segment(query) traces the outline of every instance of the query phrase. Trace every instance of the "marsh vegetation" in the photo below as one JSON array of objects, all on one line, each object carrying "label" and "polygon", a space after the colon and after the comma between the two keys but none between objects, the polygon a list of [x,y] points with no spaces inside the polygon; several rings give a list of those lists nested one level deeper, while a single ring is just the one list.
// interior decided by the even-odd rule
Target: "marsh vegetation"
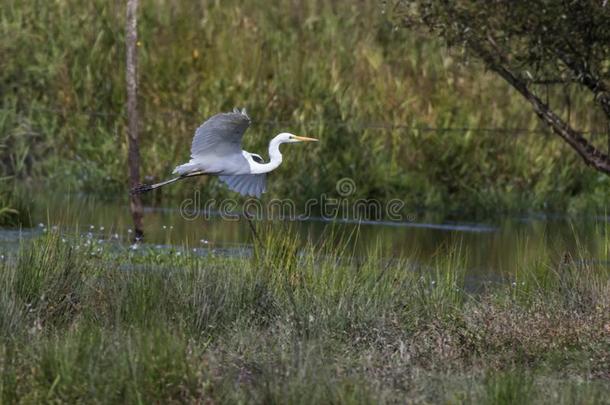
[{"label": "marsh vegetation", "polygon": [[511,403],[529,401],[548,403],[591,403],[607,401],[610,336],[610,280],[607,264],[609,241],[601,232],[600,261],[569,255],[559,258],[543,250],[526,255],[502,283],[489,284],[476,294],[466,291],[464,279],[470,253],[458,245],[447,245],[423,264],[414,255],[388,261],[373,247],[364,257],[353,254],[345,241],[330,245],[305,243],[284,225],[276,225],[260,230],[261,239],[248,258],[196,253],[189,247],[159,249],[143,246],[134,249],[91,235],[69,236],[52,230],[22,245],[20,251],[0,262],[0,357],[2,402],[190,402],[373,403],[402,402],[406,398],[415,403],[442,402]]},{"label": "marsh vegetation", "polygon": [[[570,403],[607,403],[610,396],[610,243],[607,213],[609,177],[590,170],[527,109],[519,96],[474,61],[465,60],[444,45],[389,22],[382,1],[277,0],[272,8],[266,0],[180,2],[172,0],[142,0],[138,25],[140,132],[144,182],[162,179],[187,157],[192,132],[205,118],[217,112],[245,106],[254,120],[244,147],[254,152],[262,152],[271,136],[284,130],[321,139],[318,147],[286,151],[290,157],[270,180],[264,203],[277,196],[300,205],[321,195],[337,197],[337,180],[349,179],[354,186],[346,199],[402,200],[408,220],[398,223],[335,223],[312,212],[315,222],[256,221],[256,237],[245,223],[184,218],[177,207],[197,190],[201,202],[235,196],[205,177],[145,197],[145,243],[134,244],[127,207],[124,1],[3,1],[0,12],[0,388],[0,403]],[[598,113],[587,106],[586,95],[569,85],[546,88],[546,99],[599,146],[607,138]]]},{"label": "marsh vegetation", "polygon": [[[163,178],[188,157],[188,146],[195,128],[212,114],[245,106],[255,121],[245,142],[247,151],[264,152],[269,138],[282,130],[322,139],[319,147],[291,151],[279,177],[274,175],[270,195],[302,201],[334,190],[337,179],[347,177],[357,180],[357,197],[404,200],[409,209],[432,209],[460,217],[495,212],[540,210],[563,211],[604,210],[608,201],[609,178],[587,168],[524,104],[520,96],[474,61],[465,64],[445,46],[388,22],[378,1],[279,1],[272,8],[263,0],[188,2],[142,0],[139,23],[139,46],[142,173],[151,180]],[[92,192],[102,197],[124,192],[127,174],[124,44],[124,3],[102,1],[27,2],[7,0],[0,11],[0,145],[0,157],[3,173],[35,182],[43,179],[46,187]],[[575,126],[598,135],[595,141],[604,140],[607,127],[575,87],[547,87],[545,95]],[[174,204],[192,191],[193,183],[157,193],[155,199]],[[205,197],[228,195],[215,181],[198,183]],[[568,94],[573,102],[562,102]]]}]

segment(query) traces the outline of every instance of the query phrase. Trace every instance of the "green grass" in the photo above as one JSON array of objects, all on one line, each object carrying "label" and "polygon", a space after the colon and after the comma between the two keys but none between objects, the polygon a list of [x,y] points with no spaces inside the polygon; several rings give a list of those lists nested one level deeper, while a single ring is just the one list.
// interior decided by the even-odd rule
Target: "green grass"
[{"label": "green grass", "polygon": [[[153,179],[165,178],[176,165],[186,160],[192,132],[206,116],[238,106],[247,107],[255,121],[245,142],[248,149],[263,152],[271,135],[285,130],[321,138],[321,144],[284,148],[288,158],[270,184],[270,195],[303,202],[322,193],[334,195],[336,180],[347,176],[357,181],[353,198],[402,199],[409,209],[427,208],[455,215],[546,209],[579,212],[587,209],[601,211],[608,205],[608,177],[589,170],[567,146],[548,133],[520,97],[476,63],[461,64],[458,57],[419,33],[397,28],[386,20],[379,1],[278,1],[272,8],[263,0],[190,2],[145,0],[140,7],[140,94],[143,173]],[[126,164],[124,56],[124,3],[101,1],[30,2],[6,0],[0,10],[0,138],[0,160],[3,172],[35,184],[107,195],[125,192]],[[606,128],[586,97],[572,89],[539,89],[559,113],[584,130],[603,133]],[[456,131],[429,131],[428,127],[542,129],[543,133]],[[164,190],[151,198],[174,202],[189,194],[193,183]],[[223,197],[229,193],[213,181],[202,187],[205,196]],[[565,105],[565,92],[573,97],[571,106]],[[374,128],[378,123],[390,124],[390,128]]]},{"label": "green grass", "polygon": [[22,244],[21,250],[0,263],[0,403],[101,403],[200,402],[313,403],[475,402],[480,403],[601,403],[608,400],[610,281],[608,266],[574,261],[558,264],[559,259],[545,250],[523,263],[519,271],[531,275],[486,288],[480,295],[466,293],[464,276],[469,255],[459,245],[449,246],[424,264],[412,256],[387,262],[377,249],[357,256],[349,252],[345,241],[314,246],[297,238],[291,230],[276,225],[259,230],[259,239],[252,257],[196,256],[185,245],[184,250],[164,250],[142,247],[136,250],[85,237],[70,237],[53,232]]},{"label": "green grass", "polygon": [[0,226],[21,226],[26,227],[31,226],[30,209],[30,200],[25,195],[27,194],[23,190],[15,185],[11,177],[0,178]]}]

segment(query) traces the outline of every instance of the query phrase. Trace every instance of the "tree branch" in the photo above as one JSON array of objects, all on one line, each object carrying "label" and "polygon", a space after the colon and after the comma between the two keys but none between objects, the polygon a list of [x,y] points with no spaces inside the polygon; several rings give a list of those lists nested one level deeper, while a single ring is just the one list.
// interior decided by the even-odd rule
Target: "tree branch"
[{"label": "tree branch", "polygon": [[610,90],[605,82],[595,76],[586,66],[586,65],[578,61],[571,59],[566,53],[559,49],[555,49],[555,52],[560,60],[570,69],[572,70],[577,80],[590,90],[593,92],[595,99],[601,106],[609,121],[610,119]]},{"label": "tree branch", "polygon": [[[537,115],[551,127],[555,133],[563,139],[582,157],[586,164],[591,166],[607,174],[610,174],[610,157],[596,148],[579,132],[573,129],[549,108],[543,101],[530,91],[525,82],[498,61],[504,59],[502,55],[494,55],[483,46],[475,40],[471,39],[467,41],[470,47],[486,64],[489,68],[498,74],[522,95],[532,106]],[[492,42],[491,46],[497,51],[497,47]]]}]

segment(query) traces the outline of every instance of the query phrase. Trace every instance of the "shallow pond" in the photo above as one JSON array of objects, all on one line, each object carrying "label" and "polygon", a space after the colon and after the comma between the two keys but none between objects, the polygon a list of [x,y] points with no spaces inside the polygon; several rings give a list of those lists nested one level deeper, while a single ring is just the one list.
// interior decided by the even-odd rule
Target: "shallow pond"
[{"label": "shallow pond", "polygon": [[[603,236],[608,224],[607,217],[568,218],[560,216],[533,215],[525,217],[497,219],[482,223],[452,223],[421,219],[409,221],[380,222],[336,221],[320,218],[290,221],[290,227],[304,239],[316,243],[329,237],[349,239],[350,254],[365,255],[369,247],[381,246],[385,257],[409,257],[425,261],[449,246],[461,246],[461,250],[467,254],[469,275],[493,278],[512,273],[526,257],[545,251],[560,260],[568,251],[573,257],[606,266],[604,249],[608,246]],[[0,250],[2,255],[18,246],[20,238],[27,238],[55,227],[67,232],[92,233],[96,237],[121,241],[127,244],[132,239],[130,214],[126,200],[101,200],[93,197],[75,194],[65,195],[39,197],[32,205],[31,219],[35,226],[30,229],[0,229]],[[195,247],[202,251],[213,249],[231,254],[240,254],[248,251],[252,238],[249,223],[243,219],[222,217],[215,212],[186,217],[179,208],[147,206],[145,210],[145,243],[155,246]],[[284,226],[276,221],[277,226]]]}]

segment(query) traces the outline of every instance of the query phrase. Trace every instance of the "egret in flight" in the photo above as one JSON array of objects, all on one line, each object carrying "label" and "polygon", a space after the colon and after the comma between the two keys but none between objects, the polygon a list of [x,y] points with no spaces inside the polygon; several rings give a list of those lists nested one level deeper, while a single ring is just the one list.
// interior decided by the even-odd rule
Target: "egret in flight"
[{"label": "egret in flight", "polygon": [[282,162],[282,155],[278,147],[284,143],[292,143],[308,141],[317,141],[317,139],[299,136],[286,132],[278,134],[270,141],[268,151],[270,160],[266,164],[261,156],[242,150],[241,143],[244,134],[251,122],[245,110],[236,109],[231,113],[220,113],[213,116],[206,121],[196,130],[191,147],[191,158],[189,162],[176,167],[173,172],[177,177],[153,185],[141,185],[132,189],[132,193],[144,193],[189,177],[204,175],[216,175],[232,190],[246,196],[260,197],[266,190],[266,174],[277,168]]}]

